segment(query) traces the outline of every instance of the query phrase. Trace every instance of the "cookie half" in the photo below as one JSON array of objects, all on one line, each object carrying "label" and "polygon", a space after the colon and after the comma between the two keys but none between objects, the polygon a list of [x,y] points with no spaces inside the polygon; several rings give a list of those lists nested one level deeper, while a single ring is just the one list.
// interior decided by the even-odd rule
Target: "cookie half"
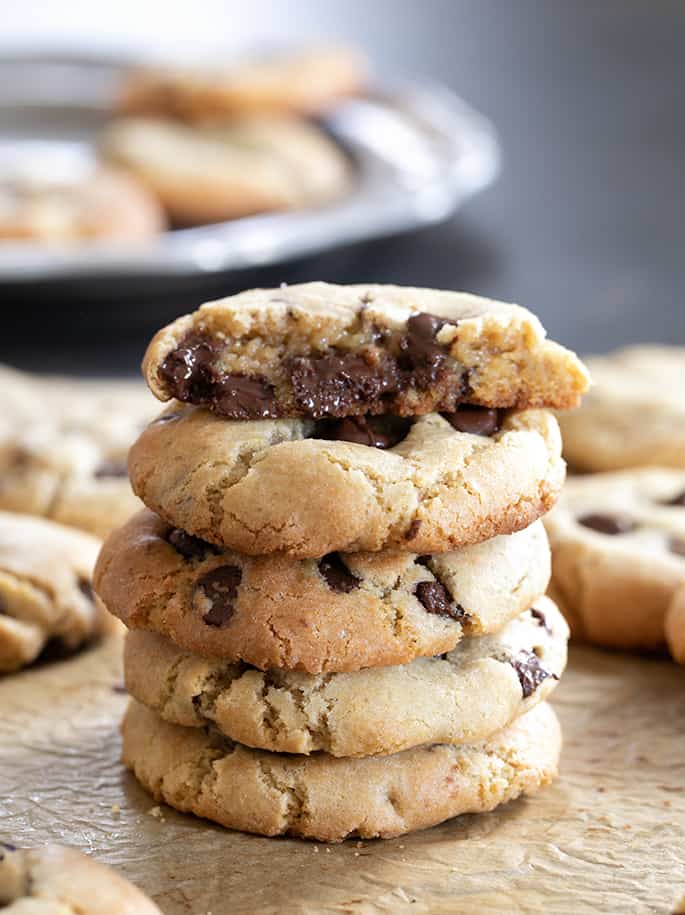
[{"label": "cookie half", "polygon": [[296,560],[280,554],[256,558],[220,549],[169,526],[151,512],[143,510],[110,537],[99,556],[95,574],[95,588],[107,607],[130,628],[158,631],[190,651],[203,656],[243,662],[259,668],[286,668],[318,673],[406,663],[417,657],[440,654],[453,648],[464,635],[491,634],[533,604],[546,591],[550,570],[549,547],[541,521],[516,534],[500,537],[450,553],[420,556],[409,552],[330,554],[320,559]]},{"label": "cookie half", "polygon": [[566,458],[573,467],[587,471],[604,471],[643,466],[665,466],[685,469],[685,404],[682,393],[685,389],[685,347],[654,345],[630,346],[605,356],[591,357],[586,361],[593,378],[593,386],[580,409],[560,416]]},{"label": "cookie half", "polygon": [[210,126],[194,127],[163,120],[138,118],[117,121],[107,127],[101,140],[101,151],[106,158],[135,177],[159,200],[175,225],[189,225],[216,222],[265,211],[294,209],[318,205],[340,196],[347,190],[352,179],[351,165],[345,152],[316,125],[291,119],[264,118],[236,121]]},{"label": "cookie half", "polygon": [[[208,406],[218,414],[239,420],[303,416],[311,418],[356,416],[385,413],[413,415],[455,410],[461,403],[491,408],[575,407],[588,384],[587,370],[573,353],[548,340],[538,319],[525,309],[463,293],[377,285],[342,286],[317,282],[268,290],[252,290],[208,304],[159,331],[148,347],[143,366],[148,383],[157,397]],[[471,418],[469,429],[480,428],[489,421],[478,414]]]},{"label": "cookie half", "polygon": [[483,744],[468,746],[431,745],[391,755],[355,759],[335,758],[324,753],[303,757],[251,749],[198,729],[170,724],[133,700],[123,722],[123,761],[155,799],[178,809],[211,819],[229,828],[271,836],[288,834],[335,843],[349,836],[388,838],[427,827],[462,814],[487,812],[521,794],[531,795],[555,778],[561,745],[560,726],[550,706],[541,704]]},{"label": "cookie half", "polygon": [[97,606],[91,586],[91,575],[100,545],[99,541],[85,534],[42,519],[0,512],[0,673],[16,670],[36,659],[48,642],[54,640],[68,650],[73,650],[111,625],[106,613]]},{"label": "cookie half", "polygon": [[685,579],[685,471],[649,468],[638,470],[570,477],[556,507],[545,519],[553,556],[551,594],[570,623],[573,635],[602,645],[626,648],[655,648],[663,645],[665,615],[675,591]]},{"label": "cookie half", "polygon": [[109,915],[162,915],[157,906],[137,888],[112,869],[73,849],[56,845],[50,845],[29,849],[20,849],[0,842],[0,905],[8,915]]},{"label": "cookie half", "polygon": [[315,676],[291,671],[271,670],[264,672],[243,665],[207,660],[179,649],[172,642],[154,633],[129,631],[125,651],[125,682],[130,694],[170,723],[193,727],[215,726],[223,735],[246,746],[279,752],[307,754],[323,751],[337,757],[356,757],[394,753],[424,744],[473,744],[487,739],[550,695],[565,667],[568,626],[550,599],[542,597],[533,609],[516,618],[495,635],[464,639],[451,653],[433,658],[421,658],[405,665]]},{"label": "cookie half", "polygon": [[207,541],[253,555],[283,552],[299,558],[320,557],[334,551],[399,549],[419,553],[445,552],[526,527],[552,506],[565,476],[558,427],[552,413],[534,410],[504,414],[489,435],[460,432],[449,419],[433,413],[382,431],[384,448],[333,438],[347,432],[333,428],[320,429],[313,421],[292,420],[229,422],[202,408],[174,405],[146,429],[129,452],[129,471],[133,489],[143,502],[170,524]]},{"label": "cookie half", "polygon": [[121,90],[118,108],[129,113],[161,115],[188,121],[209,121],[229,117],[260,114],[291,114],[316,115],[324,113],[340,99],[360,91],[365,81],[366,65],[359,53],[350,48],[332,46],[287,53],[274,53],[205,68],[175,67],[139,68],[131,72]]}]

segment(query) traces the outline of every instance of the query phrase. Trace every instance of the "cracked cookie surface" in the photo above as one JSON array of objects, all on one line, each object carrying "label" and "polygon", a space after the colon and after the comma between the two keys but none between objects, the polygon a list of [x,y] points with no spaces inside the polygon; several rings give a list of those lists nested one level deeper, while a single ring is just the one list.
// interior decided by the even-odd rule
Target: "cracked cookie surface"
[{"label": "cracked cookie surface", "polygon": [[243,662],[259,668],[285,668],[317,673],[405,663],[417,657],[439,654],[452,649],[464,636],[495,632],[545,593],[550,573],[549,548],[541,521],[526,529],[450,553],[425,555],[402,552],[331,554],[320,559],[292,559],[281,554],[258,558],[219,549],[170,526],[146,509],[110,536],[98,560],[94,577],[96,590],[110,611],[130,628],[158,631],[190,651],[205,656]]},{"label": "cracked cookie surface", "polygon": [[455,409],[463,403],[490,408],[575,407],[588,384],[587,372],[576,355],[548,339],[538,319],[526,309],[464,293],[384,285],[344,286],[316,282],[267,290],[255,289],[205,305],[159,331],[150,343],[142,366],[149,385],[157,397],[205,406],[230,419],[317,418],[389,413],[411,416]]},{"label": "cracked cookie surface", "polygon": [[199,729],[170,724],[133,700],[122,724],[124,762],[154,798],[180,810],[211,819],[229,828],[271,836],[287,834],[336,843],[349,836],[388,838],[433,825],[462,814],[486,812],[522,794],[530,795],[555,778],[561,744],[560,728],[553,710],[544,702],[483,744],[458,746],[432,745],[391,755],[352,759],[338,758],[322,753],[307,757],[250,749]]},{"label": "cracked cookie surface", "polygon": [[414,660],[408,664],[343,673],[314,675],[282,670],[260,671],[245,665],[204,659],[176,647],[172,642],[154,633],[129,631],[125,651],[125,682],[130,694],[170,723],[192,727],[214,726],[225,736],[243,745],[278,752],[308,754],[323,751],[339,758],[394,753],[424,744],[461,744],[481,742],[548,697],[565,668],[568,626],[550,599],[540,597],[533,610],[526,611],[494,635],[466,638],[448,655]]},{"label": "cracked cookie surface", "polygon": [[53,640],[68,650],[74,650],[101,631],[112,628],[112,620],[97,604],[91,586],[91,575],[100,545],[98,540],[88,535],[45,520],[0,511],[0,673],[14,671],[34,661],[46,645]]},{"label": "cracked cookie surface", "polygon": [[665,615],[676,590],[685,579],[685,470],[645,468],[620,472],[570,477],[555,508],[544,520],[552,550],[552,583],[549,592],[569,621],[573,635],[590,642],[613,647],[653,649],[665,645]]},{"label": "cracked cookie surface", "polygon": [[316,425],[306,420],[228,422],[205,409],[174,404],[145,430],[129,452],[129,471],[133,488],[144,503],[170,524],[210,542],[253,555],[283,552],[296,557],[321,557],[335,551],[399,549],[419,553],[445,552],[526,527],[552,506],[565,477],[558,426],[551,413],[539,410],[506,413],[491,436],[461,432],[439,413],[418,417],[400,442],[384,449],[348,441],[315,439]]},{"label": "cracked cookie surface", "polygon": [[137,888],[114,870],[71,848],[52,844],[29,849],[20,849],[0,842],[0,907],[5,915],[162,915],[157,906]]}]

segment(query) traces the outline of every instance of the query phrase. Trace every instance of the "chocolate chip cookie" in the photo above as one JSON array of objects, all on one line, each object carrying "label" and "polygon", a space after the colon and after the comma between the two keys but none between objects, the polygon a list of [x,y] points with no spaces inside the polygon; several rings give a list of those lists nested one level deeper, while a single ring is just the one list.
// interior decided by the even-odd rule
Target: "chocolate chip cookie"
[{"label": "chocolate chip cookie", "polygon": [[214,732],[170,724],[134,700],[123,721],[123,759],[141,784],[157,799],[183,811],[206,817],[230,828],[272,836],[287,834],[334,843],[349,836],[388,838],[436,824],[464,813],[486,812],[522,794],[531,795],[556,776],[561,740],[559,725],[552,709],[544,702],[483,744],[456,746],[434,744],[391,755],[357,759],[335,758],[323,752],[307,757],[249,749]]},{"label": "chocolate chip cookie", "polygon": [[103,548],[95,572],[95,588],[109,610],[129,626],[164,633],[181,646],[200,655],[248,664],[260,668],[284,668],[319,673],[402,663],[451,650],[463,636],[492,633],[529,607],[546,589],[549,578],[549,549],[541,521],[511,536],[502,536],[449,554],[419,555],[407,551],[388,553],[329,554],[319,559],[295,560],[281,554],[257,558],[221,549],[169,526],[151,512],[143,510],[112,535]]},{"label": "chocolate chip cookie", "polygon": [[125,681],[130,694],[170,723],[193,727],[215,726],[223,735],[246,746],[279,752],[306,754],[324,751],[336,757],[355,757],[394,753],[424,744],[452,744],[477,743],[487,739],[549,696],[565,667],[568,626],[550,599],[540,598],[534,609],[524,612],[495,635],[466,638],[451,652],[437,657],[416,659],[407,665],[369,668],[357,672],[313,675],[281,670],[260,671],[246,665],[204,659],[176,647],[172,642],[152,632],[129,631],[125,651]]},{"label": "chocolate chip cookie", "polygon": [[[525,309],[463,293],[377,285],[341,286],[318,282],[266,290],[251,290],[204,306],[156,333],[143,360],[146,380],[157,397],[205,406],[230,419],[271,419],[283,417],[336,418],[387,413],[412,416],[434,412],[453,412],[463,403],[488,408],[575,407],[588,384],[586,369],[573,353],[546,339],[538,319]],[[486,421],[479,412],[470,421],[479,427]]]},{"label": "chocolate chip cookie", "polygon": [[573,635],[598,644],[626,648],[655,648],[663,645],[665,615],[675,591],[685,579],[685,470],[646,468],[628,471],[571,477],[563,491],[558,504],[545,520],[552,550],[553,577],[550,592],[569,621]]},{"label": "chocolate chip cookie", "polygon": [[685,469],[685,404],[683,393],[685,386],[685,347],[653,345],[630,346],[605,356],[590,357],[587,362],[593,377],[593,386],[580,409],[559,416],[564,443],[565,457],[575,469],[590,471],[616,470],[640,466],[666,466]]},{"label": "chocolate chip cookie", "polygon": [[348,422],[320,425],[304,419],[230,422],[205,409],[175,404],[147,428],[129,452],[129,471],[134,492],[169,524],[212,543],[252,555],[282,552],[299,558],[321,557],[335,551],[398,549],[418,553],[444,552],[527,527],[554,503],[564,477],[557,422],[549,412],[535,410],[504,413],[493,422],[460,432],[473,418],[470,409],[447,415],[429,414],[408,422],[367,422],[370,437],[364,445]]},{"label": "chocolate chip cookie", "polygon": [[160,910],[147,896],[112,869],[73,849],[56,845],[50,845],[29,849],[18,849],[11,845],[0,843],[0,908],[9,915],[161,915]]},{"label": "chocolate chip cookie", "polygon": [[359,91],[365,80],[366,65],[358,51],[340,46],[330,46],[256,56],[202,67],[140,67],[131,72],[121,90],[119,108],[129,113],[161,115],[188,121],[209,121],[237,116],[268,114],[320,115],[341,99]]},{"label": "chocolate chip cookie", "polygon": [[156,196],[175,225],[189,225],[216,222],[265,211],[294,209],[322,204],[344,194],[351,182],[351,165],[345,153],[318,127],[307,122],[273,117],[235,121],[209,126],[192,126],[151,118],[126,119],[114,122],[106,129],[101,141],[102,154],[109,160],[132,175]]},{"label": "chocolate chip cookie", "polygon": [[100,544],[98,540],[88,535],[44,520],[0,511],[0,673],[14,671],[34,661],[47,644],[53,640],[68,650],[73,650],[112,624],[97,606],[91,586],[91,575]]}]

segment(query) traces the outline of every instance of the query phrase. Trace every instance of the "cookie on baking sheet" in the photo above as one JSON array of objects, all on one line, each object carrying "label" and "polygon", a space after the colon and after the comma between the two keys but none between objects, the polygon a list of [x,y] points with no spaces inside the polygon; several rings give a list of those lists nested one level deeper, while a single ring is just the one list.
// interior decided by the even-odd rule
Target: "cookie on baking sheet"
[{"label": "cookie on baking sheet", "polygon": [[[526,309],[463,293],[381,285],[344,286],[315,282],[266,290],[252,290],[204,305],[192,314],[181,317],[157,333],[147,349],[143,367],[149,386],[158,398],[203,405],[230,419],[257,419],[301,416],[315,418],[385,413],[412,415],[455,410],[463,402],[492,408],[575,407],[588,384],[587,370],[573,353],[546,338],[539,320]],[[477,416],[464,429],[477,431],[483,420]]]},{"label": "cookie on baking sheet", "polygon": [[674,592],[685,579],[685,471],[660,468],[646,468],[619,472],[570,477],[555,508],[545,519],[552,552],[552,584],[550,592],[569,621],[573,635],[598,644],[623,648],[654,648],[663,645],[665,616]]},{"label": "cookie on baking sheet", "polygon": [[254,750],[232,742],[215,732],[171,724],[133,700],[123,722],[123,761],[154,798],[180,810],[208,818],[230,828],[272,836],[286,834],[336,843],[349,836],[388,838],[433,825],[464,813],[486,812],[522,794],[532,794],[555,778],[561,744],[560,728],[553,710],[544,702],[483,744],[456,746],[434,744],[391,755],[356,759],[336,758],[322,752],[309,757]]},{"label": "cookie on baking sheet", "polygon": [[534,603],[546,590],[550,572],[549,546],[541,521],[513,535],[499,537],[452,553],[420,556],[409,552],[329,554],[321,559],[295,560],[279,554],[259,558],[222,550],[169,526],[150,511],[142,511],[110,536],[100,555],[94,577],[96,590],[109,610],[131,628],[148,629],[165,634],[181,646],[200,655],[243,662],[259,668],[285,668],[317,673],[405,663],[417,657],[439,654],[452,649],[462,637],[494,632]]},{"label": "cookie on baking sheet", "polygon": [[339,197],[347,190],[351,180],[351,168],[346,153],[319,128],[313,124],[288,119],[266,118],[252,119],[211,126],[194,127],[163,120],[138,118],[113,122],[103,133],[101,148],[107,159],[133,175],[159,199],[174,224],[187,225],[217,222],[265,211],[295,209],[321,204]]},{"label": "cookie on baking sheet", "polygon": [[366,65],[361,55],[352,49],[339,46],[330,46],[306,50],[266,54],[211,67],[141,67],[130,72],[121,91],[118,108],[128,113],[161,115],[191,121],[208,121],[230,117],[260,114],[294,114],[315,115],[324,113],[342,98],[357,93],[362,89],[366,76]]},{"label": "cookie on baking sheet", "polygon": [[658,345],[638,345],[628,347],[605,356],[589,357],[587,361],[593,380],[593,386],[579,409],[560,416],[565,456],[571,465],[579,470],[592,471],[615,470],[640,466],[667,466],[685,469],[685,351],[685,347]]},{"label": "cookie on baking sheet", "polygon": [[126,175],[111,169],[101,169],[74,180],[55,180],[39,176],[0,175],[0,241],[71,242],[93,240],[125,242],[138,242],[155,238],[165,227],[165,219],[161,208],[155,197],[136,181]]},{"label": "cookie on baking sheet", "polygon": [[114,870],[71,848],[52,844],[30,849],[19,849],[11,845],[0,843],[0,907],[5,915],[161,915],[160,910],[148,897]]},{"label": "cookie on baking sheet", "polygon": [[202,539],[253,555],[281,552],[298,557],[321,557],[333,551],[397,549],[420,553],[443,552],[525,528],[553,505],[564,478],[558,427],[552,413],[536,410],[506,413],[480,423],[477,434],[463,432],[462,411],[448,416],[429,414],[410,421],[368,423],[374,445],[362,444],[348,421],[322,427],[310,420],[291,419],[231,422],[205,409],[175,404],[150,425],[130,449],[129,472],[133,488],[142,501],[170,524]]},{"label": "cookie on baking sheet", "polygon": [[356,672],[314,675],[282,670],[260,671],[245,665],[203,658],[177,648],[172,642],[152,632],[129,631],[125,651],[125,682],[130,694],[169,722],[190,727],[215,726],[222,734],[244,745],[271,751],[306,754],[323,751],[340,758],[394,753],[424,744],[464,744],[484,741],[549,696],[565,667],[568,626],[550,599],[540,598],[533,609],[521,614],[495,635],[466,638],[449,654],[415,660],[406,665],[370,668]]},{"label": "cookie on baking sheet", "polygon": [[88,535],[45,520],[0,511],[0,673],[16,670],[34,661],[49,641],[55,640],[68,650],[73,650],[106,628],[111,628],[111,623],[95,601],[91,585],[91,575],[100,545],[99,541]]},{"label": "cookie on baking sheet", "polygon": [[126,459],[129,446],[155,412],[156,402],[140,383],[101,380],[93,381],[23,374],[0,367],[0,375],[5,397],[0,417],[0,510],[46,516],[58,522],[82,529],[103,537],[141,507],[127,480]]}]

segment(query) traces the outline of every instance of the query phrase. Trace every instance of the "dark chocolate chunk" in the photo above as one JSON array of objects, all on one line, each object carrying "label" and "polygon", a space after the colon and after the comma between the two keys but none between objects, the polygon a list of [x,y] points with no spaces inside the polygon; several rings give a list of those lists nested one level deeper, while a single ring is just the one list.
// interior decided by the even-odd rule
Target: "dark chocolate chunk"
[{"label": "dark chocolate chunk", "polygon": [[447,588],[440,581],[421,581],[414,587],[414,594],[427,612],[457,620],[464,620],[466,613],[461,605],[453,601]]},{"label": "dark chocolate chunk", "polygon": [[404,535],[405,541],[410,541],[416,538],[422,525],[422,521],[419,519],[414,519],[411,523]]},{"label": "dark chocolate chunk", "polygon": [[94,472],[95,479],[114,478],[123,478],[127,477],[127,466],[125,460],[106,460],[99,465]]},{"label": "dark chocolate chunk", "polygon": [[81,592],[90,602],[94,602],[94,593],[92,585],[90,581],[83,578],[79,578],[78,583],[78,587]]},{"label": "dark chocolate chunk", "polygon": [[334,553],[326,554],[318,563],[318,568],[320,573],[323,577],[331,590],[342,593],[349,593],[360,586],[360,580],[351,573],[342,560],[339,553]]},{"label": "dark chocolate chunk", "polygon": [[178,400],[197,404],[209,402],[215,381],[214,366],[217,355],[216,345],[211,341],[199,334],[191,333],[173,350],[168,354],[159,369],[160,380],[169,388],[171,394]]},{"label": "dark chocolate chunk", "polygon": [[530,612],[532,617],[537,620],[539,625],[544,628],[547,633],[551,635],[552,631],[548,624],[544,613],[536,608],[531,608]]},{"label": "dark chocolate chunk", "polygon": [[427,313],[420,313],[409,318],[407,322],[407,332],[400,342],[400,354],[399,364],[402,369],[411,374],[408,380],[415,388],[423,389],[436,382],[442,376],[447,354],[446,349],[435,341],[436,335],[446,322],[445,320]]},{"label": "dark chocolate chunk", "polygon": [[384,449],[393,447],[405,438],[411,425],[411,419],[386,415],[379,416],[365,416],[349,417],[338,420],[320,420],[316,425],[313,437],[322,439],[344,441]]},{"label": "dark chocolate chunk", "polygon": [[685,507],[685,490],[681,491],[668,500],[664,500],[661,504],[669,506],[681,506]]},{"label": "dark chocolate chunk", "polygon": [[669,539],[669,549],[673,554],[681,556],[685,556],[685,540],[680,538],[674,537]]},{"label": "dark chocolate chunk", "polygon": [[491,436],[500,430],[500,414],[498,410],[465,404],[460,406],[456,411],[442,414],[445,419],[459,432],[485,436]]},{"label": "dark chocolate chunk", "polygon": [[215,383],[212,396],[213,400],[212,407],[219,413],[236,420],[276,418],[278,414],[276,406],[275,393],[273,387],[263,378],[233,374],[224,377]]},{"label": "dark chocolate chunk", "polygon": [[529,697],[544,680],[551,676],[558,680],[557,675],[551,673],[544,668],[535,654],[526,650],[521,650],[516,658],[510,660],[511,664],[518,676],[522,688],[523,698]]},{"label": "dark chocolate chunk", "polygon": [[167,533],[165,538],[170,545],[185,558],[189,559],[206,557],[208,554],[213,555],[217,555],[221,552],[215,545],[211,544],[180,529],[174,528]]},{"label": "dark chocolate chunk", "polygon": [[626,516],[597,513],[591,513],[578,518],[578,523],[595,531],[608,535],[618,535],[630,532],[635,529],[636,525],[634,521]]},{"label": "dark chocolate chunk", "polygon": [[327,416],[338,417],[344,416],[356,405],[370,406],[379,402],[384,395],[395,392],[399,385],[399,374],[395,360],[383,353],[374,353],[370,351],[364,354],[355,353],[333,354],[317,357],[298,357],[291,359],[287,369],[295,401],[300,409],[315,419]]},{"label": "dark chocolate chunk", "polygon": [[228,565],[216,568],[202,575],[196,585],[196,591],[201,592],[203,599],[210,604],[203,616],[203,620],[207,625],[222,628],[229,624],[234,612],[234,603],[242,577],[242,571],[238,566]]}]

